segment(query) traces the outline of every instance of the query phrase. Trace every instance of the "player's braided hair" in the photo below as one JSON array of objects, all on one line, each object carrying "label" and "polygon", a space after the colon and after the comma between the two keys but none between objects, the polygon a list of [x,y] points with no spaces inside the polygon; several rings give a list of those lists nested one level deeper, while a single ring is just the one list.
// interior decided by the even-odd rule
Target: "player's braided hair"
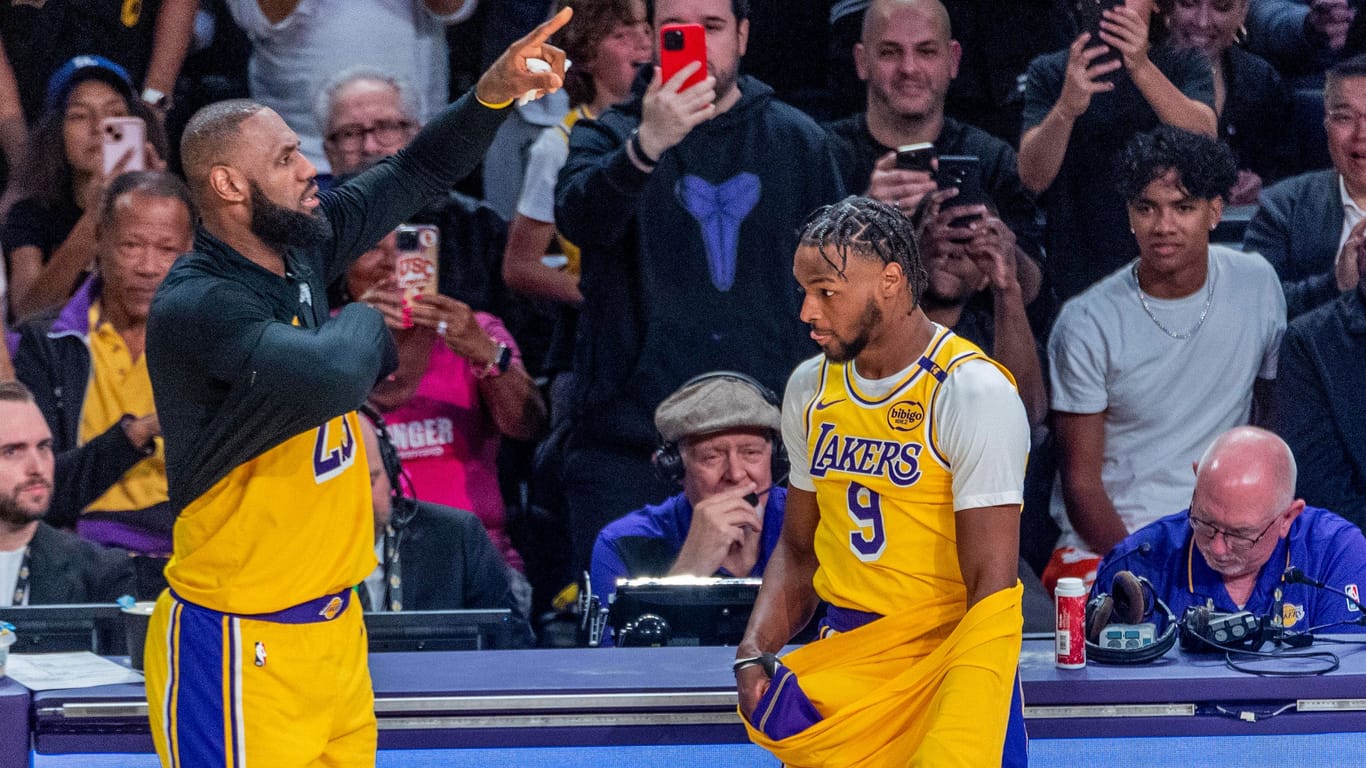
[{"label": "player's braided hair", "polygon": [[928,283],[928,276],[921,259],[920,250],[913,222],[894,207],[869,198],[850,196],[836,203],[821,207],[811,214],[803,228],[800,241],[802,245],[814,247],[841,278],[847,281],[846,269],[851,252],[889,264],[895,262],[901,266],[910,289],[914,306],[918,306]]}]

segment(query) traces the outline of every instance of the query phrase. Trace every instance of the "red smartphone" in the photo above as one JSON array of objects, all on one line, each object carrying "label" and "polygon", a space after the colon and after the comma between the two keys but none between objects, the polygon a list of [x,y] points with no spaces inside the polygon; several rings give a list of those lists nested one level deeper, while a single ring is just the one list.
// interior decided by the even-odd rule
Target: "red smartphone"
[{"label": "red smartphone", "polygon": [[697,70],[685,80],[681,87],[681,91],[707,78],[705,30],[700,24],[672,24],[660,27],[660,61],[662,81],[666,83],[680,70],[690,62],[697,61],[700,65]]}]

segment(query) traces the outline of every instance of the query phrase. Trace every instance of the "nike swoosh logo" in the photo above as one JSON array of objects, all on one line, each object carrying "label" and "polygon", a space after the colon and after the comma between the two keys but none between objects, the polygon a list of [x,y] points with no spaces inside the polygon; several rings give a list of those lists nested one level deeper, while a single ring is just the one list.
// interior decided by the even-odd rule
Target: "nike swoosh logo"
[{"label": "nike swoosh logo", "polygon": [[816,405],[815,410],[820,411],[846,400],[848,398],[840,398],[826,402],[818,402]]}]

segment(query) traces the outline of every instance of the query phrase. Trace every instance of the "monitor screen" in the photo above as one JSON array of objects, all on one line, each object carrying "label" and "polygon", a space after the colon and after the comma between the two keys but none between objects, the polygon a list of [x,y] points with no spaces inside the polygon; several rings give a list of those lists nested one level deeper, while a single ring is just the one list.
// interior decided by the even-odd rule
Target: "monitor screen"
[{"label": "monitor screen", "polygon": [[457,610],[374,612],[364,614],[370,652],[478,650],[514,647],[510,609],[481,609],[477,610]]},{"label": "monitor screen", "polygon": [[70,604],[12,607],[0,607],[0,619],[15,626],[16,642],[10,649],[10,653],[34,653],[88,651],[103,655],[127,655],[128,651],[122,614],[119,606],[112,604]]},{"label": "monitor screen", "polygon": [[[760,578],[663,577],[618,580],[615,593],[611,600],[609,622],[615,633],[617,645],[733,645],[741,639],[761,583]],[[640,620],[646,616],[658,617],[664,624],[654,619]]]}]

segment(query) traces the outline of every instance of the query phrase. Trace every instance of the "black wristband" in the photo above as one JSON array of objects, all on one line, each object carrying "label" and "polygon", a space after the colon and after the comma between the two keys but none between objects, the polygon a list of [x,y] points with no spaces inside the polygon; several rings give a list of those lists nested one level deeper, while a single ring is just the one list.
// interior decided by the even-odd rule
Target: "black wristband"
[{"label": "black wristband", "polygon": [[772,653],[764,653],[758,656],[740,658],[736,659],[732,666],[733,673],[737,673],[742,670],[754,666],[761,666],[767,676],[771,679],[775,675],[779,661],[777,655]]},{"label": "black wristband", "polygon": [[658,159],[652,159],[645,153],[639,139],[639,128],[632,130],[629,139],[631,149],[641,164],[651,168],[655,167],[658,163]]}]

